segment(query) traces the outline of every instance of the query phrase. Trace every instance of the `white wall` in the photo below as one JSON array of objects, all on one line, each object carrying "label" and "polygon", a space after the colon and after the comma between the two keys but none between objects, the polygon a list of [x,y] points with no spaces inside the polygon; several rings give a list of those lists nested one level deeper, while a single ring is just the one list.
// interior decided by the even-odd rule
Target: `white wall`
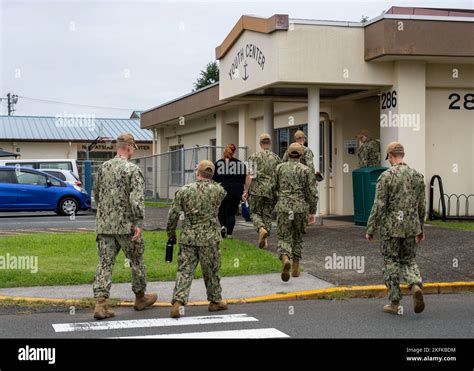
[{"label": "white wall", "polygon": [[[432,88],[426,90],[427,109],[426,114],[426,153],[427,163],[425,176],[427,183],[435,175],[440,175],[443,181],[445,193],[468,194],[474,194],[474,111],[465,109],[463,105],[464,95],[468,93],[474,93],[473,89],[451,89]],[[452,101],[447,98],[453,93],[461,95],[461,101],[457,104],[461,108],[458,110],[450,110],[449,105]],[[471,197],[471,211],[474,210],[474,199]]]},{"label": "white wall", "polygon": [[0,148],[6,151],[17,153],[16,148],[20,148],[21,159],[77,159],[77,143],[71,143],[37,142],[22,142],[16,141],[14,142],[0,142]]}]

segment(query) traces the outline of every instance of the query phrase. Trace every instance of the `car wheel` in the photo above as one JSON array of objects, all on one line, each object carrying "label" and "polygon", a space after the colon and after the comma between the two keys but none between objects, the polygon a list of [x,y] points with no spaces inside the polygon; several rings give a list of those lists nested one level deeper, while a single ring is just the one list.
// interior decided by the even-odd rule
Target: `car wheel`
[{"label": "car wheel", "polygon": [[79,211],[78,202],[73,198],[68,197],[61,200],[58,207],[58,214],[61,215],[66,216],[70,215],[75,214]]}]

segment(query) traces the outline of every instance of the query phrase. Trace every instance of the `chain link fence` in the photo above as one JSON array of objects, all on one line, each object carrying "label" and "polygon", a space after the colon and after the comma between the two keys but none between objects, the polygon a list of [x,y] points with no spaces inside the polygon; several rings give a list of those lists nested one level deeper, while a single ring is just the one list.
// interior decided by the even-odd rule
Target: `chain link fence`
[{"label": "chain link fence", "polygon": [[[145,199],[152,200],[170,202],[174,197],[175,192],[182,186],[195,180],[195,169],[197,164],[203,160],[209,160],[214,162],[222,158],[224,147],[216,146],[197,146],[189,148],[181,148],[160,154],[140,158],[132,159],[132,161],[139,166],[143,173],[145,178]],[[239,147],[236,152],[235,157],[242,161],[247,161],[248,156],[247,147]]]},{"label": "chain link fence", "polygon": [[[224,147],[216,146],[196,146],[191,148],[181,148],[160,154],[138,158],[132,158],[132,162],[139,166],[144,175],[145,181],[145,198],[148,200],[154,200],[170,203],[173,198],[176,191],[182,186],[195,180],[195,169],[197,164],[203,160],[209,160],[215,162],[222,158]],[[239,147],[234,156],[241,161],[247,161],[248,156],[247,147]],[[79,176],[81,181],[85,184],[85,161],[77,161]],[[104,161],[91,161],[92,185],[98,169]]]}]

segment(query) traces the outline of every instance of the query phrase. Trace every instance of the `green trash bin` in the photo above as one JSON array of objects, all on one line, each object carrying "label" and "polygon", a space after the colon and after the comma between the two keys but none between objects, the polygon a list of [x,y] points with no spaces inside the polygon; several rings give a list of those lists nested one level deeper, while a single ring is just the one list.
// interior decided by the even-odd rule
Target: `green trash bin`
[{"label": "green trash bin", "polygon": [[366,167],[357,169],[352,172],[353,182],[354,217],[354,221],[356,225],[366,226],[368,221],[375,197],[376,185],[377,180],[381,173],[388,169],[385,167]]}]

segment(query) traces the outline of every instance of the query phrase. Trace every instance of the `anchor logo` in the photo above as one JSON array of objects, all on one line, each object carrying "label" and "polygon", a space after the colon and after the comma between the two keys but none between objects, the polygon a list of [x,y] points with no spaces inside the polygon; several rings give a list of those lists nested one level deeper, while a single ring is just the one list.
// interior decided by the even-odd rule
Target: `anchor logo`
[{"label": "anchor logo", "polygon": [[244,67],[244,76],[242,78],[245,82],[249,77],[249,75],[247,75],[247,67],[248,65],[246,61],[245,60]]}]

